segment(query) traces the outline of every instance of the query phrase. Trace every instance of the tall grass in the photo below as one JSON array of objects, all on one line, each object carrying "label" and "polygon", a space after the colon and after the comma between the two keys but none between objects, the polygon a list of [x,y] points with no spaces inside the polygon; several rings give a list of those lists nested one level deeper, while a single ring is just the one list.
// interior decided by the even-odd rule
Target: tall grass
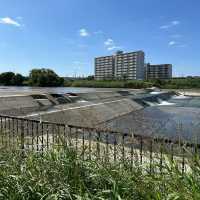
[{"label": "tall grass", "polygon": [[0,199],[18,200],[19,199],[29,199],[33,200],[42,199],[94,199],[111,199],[116,200],[125,199],[129,200],[136,199],[168,199],[166,200],[175,199],[187,200],[190,199],[200,199],[200,163],[199,158],[195,160],[194,169],[187,173],[182,174],[175,163],[164,164],[165,169],[163,173],[149,173],[142,171],[140,167],[137,166],[131,170],[127,167],[116,164],[106,164],[99,161],[82,160],[74,151],[66,149],[64,150],[53,150],[49,152],[41,154],[37,153],[28,153],[24,156],[20,153],[4,151],[0,155]]}]

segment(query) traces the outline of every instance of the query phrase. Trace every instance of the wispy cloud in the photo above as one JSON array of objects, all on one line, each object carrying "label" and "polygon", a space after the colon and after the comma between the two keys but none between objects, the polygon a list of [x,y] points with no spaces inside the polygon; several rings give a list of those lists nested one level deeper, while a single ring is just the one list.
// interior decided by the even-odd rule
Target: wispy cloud
[{"label": "wispy cloud", "polygon": [[176,38],[177,39],[182,37],[182,35],[180,34],[174,34],[170,36],[172,38]]},{"label": "wispy cloud", "polygon": [[173,46],[177,44],[177,42],[175,41],[171,41],[167,44],[170,46]]},{"label": "wispy cloud", "polygon": [[106,46],[110,46],[114,45],[114,43],[113,39],[109,38],[104,42],[105,47]]},{"label": "wispy cloud", "polygon": [[85,28],[81,28],[79,31],[79,35],[82,37],[86,37],[90,36],[90,34]]},{"label": "wispy cloud", "polygon": [[122,49],[122,47],[115,44],[116,43],[112,40],[114,39],[108,38],[104,43],[105,46],[108,51],[117,50],[118,49]]},{"label": "wispy cloud", "polygon": [[182,43],[175,41],[170,41],[168,44],[168,46],[173,47],[178,47],[182,48],[187,47],[187,44]]},{"label": "wispy cloud", "polygon": [[101,30],[97,30],[99,31],[95,31],[94,34],[97,35],[104,35],[105,33]]},{"label": "wispy cloud", "polygon": [[186,44],[181,44],[177,45],[178,47],[183,48],[189,46]]},{"label": "wispy cloud", "polygon": [[171,24],[175,26],[180,24],[180,21],[174,20],[176,21],[172,21]]},{"label": "wispy cloud", "polygon": [[112,47],[108,47],[107,50],[112,51],[113,50],[122,49],[122,47],[120,46],[110,46]]},{"label": "wispy cloud", "polygon": [[19,27],[22,25],[20,23],[9,17],[3,17],[5,18],[0,18],[0,23],[3,24],[11,25],[14,26]]},{"label": "wispy cloud", "polygon": [[170,23],[160,26],[160,29],[167,29],[171,28],[180,24],[180,21],[176,20],[172,21]]}]

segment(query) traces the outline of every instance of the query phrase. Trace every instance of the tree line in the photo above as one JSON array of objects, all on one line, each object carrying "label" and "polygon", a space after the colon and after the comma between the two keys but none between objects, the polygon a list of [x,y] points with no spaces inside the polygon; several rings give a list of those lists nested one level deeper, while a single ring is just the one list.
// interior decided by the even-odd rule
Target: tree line
[{"label": "tree line", "polygon": [[78,80],[74,79],[68,79],[64,80],[64,78],[60,77],[51,69],[42,68],[40,69],[32,69],[27,77],[22,75],[18,73],[9,72],[5,72],[0,74],[0,85],[9,86],[27,86],[50,87],[57,87],[62,86],[71,87],[69,86],[78,87],[100,87],[104,88],[108,87],[119,88],[143,88],[155,86],[161,88],[169,89],[200,88],[200,77],[186,77],[174,78],[166,80],[146,80],[142,81],[136,80],[102,80],[100,81],[94,80],[94,76],[88,76],[87,78],[83,78]]},{"label": "tree line", "polygon": [[0,74],[0,85],[9,86],[32,86],[45,87],[60,86],[64,86],[64,78],[58,76],[53,70],[49,69],[41,68],[43,69],[32,69],[30,72],[28,77],[26,77],[18,73],[9,72],[5,72]]}]

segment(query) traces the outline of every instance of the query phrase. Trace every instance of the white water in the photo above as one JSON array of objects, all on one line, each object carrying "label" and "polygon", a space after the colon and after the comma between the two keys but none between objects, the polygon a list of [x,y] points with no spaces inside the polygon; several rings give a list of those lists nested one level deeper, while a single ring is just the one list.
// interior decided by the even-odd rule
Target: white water
[{"label": "white water", "polygon": [[152,94],[160,94],[164,92],[159,91],[153,91],[149,93]]},{"label": "white water", "polygon": [[173,103],[166,101],[162,101],[162,100],[158,102],[160,103],[156,105],[163,105],[161,106],[168,105],[175,105],[175,103]]},{"label": "white water", "polygon": [[161,99],[158,99],[158,102],[154,102],[146,101],[144,102],[146,103],[150,106],[162,106],[175,105],[175,103],[170,103],[172,102],[165,101]]},{"label": "white water", "polygon": [[84,100],[80,100],[76,102],[80,103],[89,102],[85,100]]},{"label": "white water", "polygon": [[187,99],[191,98],[191,97],[183,95],[175,95],[177,96],[173,96],[172,99]]}]

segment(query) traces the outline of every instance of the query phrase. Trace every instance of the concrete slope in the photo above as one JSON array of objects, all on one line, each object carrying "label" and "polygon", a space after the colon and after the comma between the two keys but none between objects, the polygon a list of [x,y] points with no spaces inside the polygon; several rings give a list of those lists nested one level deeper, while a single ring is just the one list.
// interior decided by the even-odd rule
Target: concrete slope
[{"label": "concrete slope", "polygon": [[36,101],[30,96],[22,96],[18,95],[20,96],[15,95],[17,96],[6,96],[0,97],[0,112],[1,114],[12,115],[20,115],[24,114],[38,110],[39,110],[40,107],[37,101]]},{"label": "concrete slope", "polygon": [[130,99],[126,98],[116,100],[93,103],[87,103],[87,104],[75,107],[65,107],[67,108],[62,107],[62,111],[58,110],[51,111],[35,116],[29,116],[29,118],[40,119],[44,120],[45,121],[49,121],[68,124],[74,125],[85,126],[85,127],[90,126],[95,126],[108,120],[110,120],[118,116],[120,116],[137,110],[142,109],[142,106],[138,104]]}]

